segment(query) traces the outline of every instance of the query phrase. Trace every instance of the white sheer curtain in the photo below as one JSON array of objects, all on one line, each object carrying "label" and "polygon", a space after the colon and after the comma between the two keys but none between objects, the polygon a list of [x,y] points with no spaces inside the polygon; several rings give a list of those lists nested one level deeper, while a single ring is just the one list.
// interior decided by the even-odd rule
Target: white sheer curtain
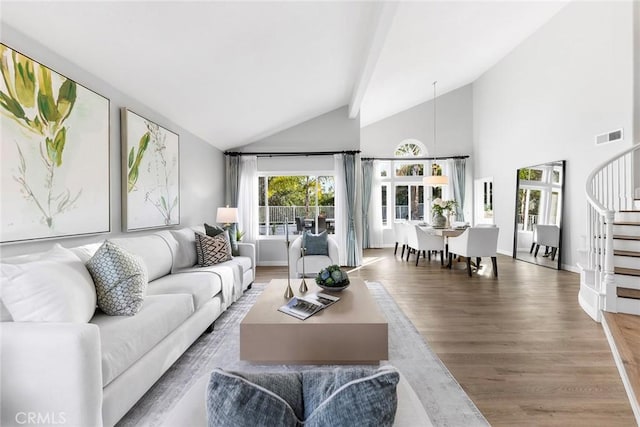
[{"label": "white sheer curtain", "polygon": [[379,248],[383,247],[383,233],[382,212],[381,177],[380,179],[381,172],[380,161],[374,161],[374,167],[372,189],[371,200],[368,213],[370,221],[369,220],[370,240],[370,247],[375,248]]},{"label": "white sheer curtain", "polygon": [[342,154],[334,154],[334,161],[335,187],[335,233],[334,237],[339,249],[339,265],[343,266],[347,264],[347,227],[348,221],[346,184],[344,167]]},{"label": "white sheer curtain", "polygon": [[255,243],[259,234],[258,225],[259,212],[258,203],[258,187],[257,156],[242,156],[240,162],[239,171],[240,179],[239,178],[238,202],[239,228],[245,232],[244,240],[248,242]]}]

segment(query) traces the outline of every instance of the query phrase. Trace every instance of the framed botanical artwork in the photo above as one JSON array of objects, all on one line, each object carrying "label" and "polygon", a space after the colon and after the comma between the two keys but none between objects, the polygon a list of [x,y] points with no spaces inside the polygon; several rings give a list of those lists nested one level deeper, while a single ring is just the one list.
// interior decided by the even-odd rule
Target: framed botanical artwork
[{"label": "framed botanical artwork", "polygon": [[0,84],[0,243],[67,236],[110,232],[109,100],[49,68],[5,45],[0,43],[0,70],[2,77]]},{"label": "framed botanical artwork", "polygon": [[123,230],[128,231],[176,225],[180,223],[179,149],[179,136],[165,128],[123,107],[121,112],[122,134],[122,182]]}]

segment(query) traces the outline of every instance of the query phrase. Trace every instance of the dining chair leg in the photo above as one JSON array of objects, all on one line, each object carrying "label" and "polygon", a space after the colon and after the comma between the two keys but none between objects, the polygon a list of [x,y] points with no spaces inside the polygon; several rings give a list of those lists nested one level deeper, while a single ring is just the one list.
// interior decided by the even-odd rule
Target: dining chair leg
[{"label": "dining chair leg", "polygon": [[481,257],[476,257],[476,265],[478,269],[480,268],[481,264]]},{"label": "dining chair leg", "polygon": [[471,277],[472,276],[471,265],[471,257],[466,257],[466,262],[468,275]]},{"label": "dining chair leg", "polygon": [[395,244],[394,255],[398,254],[397,253],[399,242],[396,241]]},{"label": "dining chair leg", "polygon": [[406,261],[409,261],[410,253],[411,255],[411,249],[408,245],[407,247],[407,256]]},{"label": "dining chair leg", "polygon": [[535,252],[534,253],[534,257],[537,257],[540,247],[540,245],[538,244],[536,244]]},{"label": "dining chair leg", "polygon": [[497,259],[497,257],[492,257],[492,263],[493,267],[494,277],[498,277]]},{"label": "dining chair leg", "polygon": [[537,243],[533,242],[531,245],[530,252],[529,252],[530,254],[533,253],[534,247],[535,249],[535,244]]},{"label": "dining chair leg", "polygon": [[442,250],[441,249],[440,254],[441,266],[444,266],[444,251]]},{"label": "dining chair leg", "polygon": [[452,267],[452,261],[453,255],[454,254],[450,253],[448,255],[448,268],[451,269]]},{"label": "dining chair leg", "polygon": [[420,250],[416,250],[416,266],[418,266],[418,263],[420,256],[421,251]]},{"label": "dining chair leg", "polygon": [[401,259],[404,259],[404,253],[406,248],[406,244],[403,244],[402,248]]}]

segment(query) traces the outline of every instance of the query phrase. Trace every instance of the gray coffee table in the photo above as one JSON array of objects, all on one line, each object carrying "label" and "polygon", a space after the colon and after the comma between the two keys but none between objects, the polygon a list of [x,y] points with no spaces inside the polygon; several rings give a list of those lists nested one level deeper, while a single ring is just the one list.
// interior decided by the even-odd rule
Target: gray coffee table
[{"label": "gray coffee table", "polygon": [[[380,360],[388,360],[388,325],[362,279],[351,279],[351,286],[342,292],[332,293],[342,298],[338,302],[303,321],[278,311],[279,307],[287,302],[283,295],[287,284],[287,279],[272,280],[242,321],[240,325],[240,359],[253,362],[299,364],[378,364]],[[322,290],[311,279],[307,279],[309,293]],[[291,285],[297,295],[301,279],[291,279]]]}]

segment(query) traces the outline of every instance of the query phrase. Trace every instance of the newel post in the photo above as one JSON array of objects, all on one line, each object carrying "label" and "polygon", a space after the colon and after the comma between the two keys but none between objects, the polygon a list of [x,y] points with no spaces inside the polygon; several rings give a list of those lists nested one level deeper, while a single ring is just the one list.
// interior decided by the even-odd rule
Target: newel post
[{"label": "newel post", "polygon": [[605,214],[605,237],[606,235],[604,253],[604,281],[605,301],[605,311],[612,312],[617,312],[616,301],[617,303],[617,291],[614,276],[614,260],[613,237],[613,227],[615,212],[608,210]]}]

